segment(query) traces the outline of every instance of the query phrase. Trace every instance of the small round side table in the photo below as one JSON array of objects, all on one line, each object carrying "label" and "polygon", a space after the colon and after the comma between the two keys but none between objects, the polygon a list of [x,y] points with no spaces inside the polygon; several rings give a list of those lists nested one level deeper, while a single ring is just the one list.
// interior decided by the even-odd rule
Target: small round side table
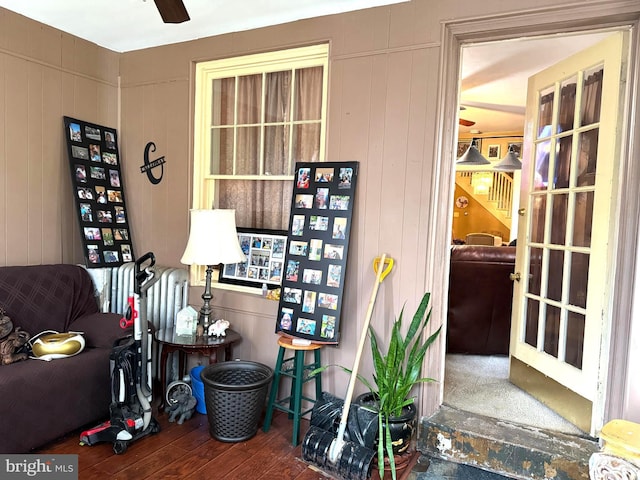
[{"label": "small round side table", "polygon": [[180,380],[185,374],[186,354],[200,354],[209,358],[209,364],[232,359],[232,347],[242,339],[241,335],[237,332],[231,329],[227,329],[224,336],[217,337],[213,336],[177,335],[173,328],[164,329],[156,330],[154,334],[154,339],[158,344],[161,351],[160,360],[160,370],[162,394],[162,399],[165,399],[166,389],[166,365],[169,354],[173,352],[178,352],[179,358],[179,365],[178,374]]}]

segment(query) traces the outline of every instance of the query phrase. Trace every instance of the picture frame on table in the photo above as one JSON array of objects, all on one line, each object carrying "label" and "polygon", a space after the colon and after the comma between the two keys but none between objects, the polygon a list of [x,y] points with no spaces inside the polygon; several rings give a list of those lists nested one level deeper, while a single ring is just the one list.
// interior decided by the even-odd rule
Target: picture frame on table
[{"label": "picture frame on table", "polygon": [[221,264],[218,282],[224,283],[259,288],[264,284],[270,289],[280,288],[284,272],[284,262],[288,239],[287,231],[281,230],[261,229],[237,227],[238,238],[242,249],[246,257],[246,262],[231,264]]}]

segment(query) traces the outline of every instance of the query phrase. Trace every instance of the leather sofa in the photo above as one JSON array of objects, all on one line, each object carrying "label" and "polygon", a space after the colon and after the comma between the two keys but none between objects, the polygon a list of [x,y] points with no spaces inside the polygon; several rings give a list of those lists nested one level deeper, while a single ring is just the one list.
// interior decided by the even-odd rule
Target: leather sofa
[{"label": "leather sofa", "polygon": [[490,355],[495,354],[507,355],[509,351],[513,288],[513,282],[508,275],[514,272],[515,265],[516,247],[496,246],[454,245],[451,250],[449,288],[447,340],[447,353],[456,353]]},{"label": "leather sofa", "polygon": [[94,286],[89,274],[83,267],[71,265],[41,265],[37,266],[0,266],[0,304],[15,327],[20,327],[32,336],[46,330],[84,332],[85,349],[75,356],[48,361],[29,359],[0,366],[0,453],[26,453],[71,432],[107,419],[111,400],[110,355],[114,341],[130,333],[121,329],[119,323],[121,315],[110,313],[100,313],[94,293]]}]

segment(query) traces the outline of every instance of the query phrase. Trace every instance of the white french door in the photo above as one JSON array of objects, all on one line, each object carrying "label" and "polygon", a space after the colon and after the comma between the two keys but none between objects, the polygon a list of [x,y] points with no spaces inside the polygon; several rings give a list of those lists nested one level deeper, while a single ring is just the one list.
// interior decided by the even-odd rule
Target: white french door
[{"label": "white french door", "polygon": [[613,240],[615,235],[616,196],[619,158],[620,107],[624,96],[628,31],[613,32],[603,41],[529,78],[516,268],[511,343],[511,380],[556,410],[557,398],[570,409],[574,407],[564,394],[570,392],[584,408],[581,420],[569,418],[592,435],[603,425],[604,393],[609,353],[607,349],[611,318]]}]

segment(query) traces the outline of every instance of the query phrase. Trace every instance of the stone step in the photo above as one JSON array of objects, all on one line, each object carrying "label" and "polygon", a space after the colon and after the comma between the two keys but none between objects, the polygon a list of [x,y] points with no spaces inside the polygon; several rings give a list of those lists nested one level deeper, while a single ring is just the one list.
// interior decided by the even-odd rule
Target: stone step
[{"label": "stone step", "polygon": [[426,455],[422,455],[418,462],[406,480],[505,480],[511,478],[464,464],[444,460]]},{"label": "stone step", "polygon": [[[421,420],[421,432],[418,439],[417,447],[422,455],[479,468],[484,471],[493,472],[508,478],[523,479],[558,480],[589,480],[588,462],[591,454],[600,450],[596,439],[553,432],[474,414],[443,405],[436,413]],[[452,479],[474,478],[462,476],[451,476]],[[423,480],[433,477],[426,477],[416,477]]]}]

